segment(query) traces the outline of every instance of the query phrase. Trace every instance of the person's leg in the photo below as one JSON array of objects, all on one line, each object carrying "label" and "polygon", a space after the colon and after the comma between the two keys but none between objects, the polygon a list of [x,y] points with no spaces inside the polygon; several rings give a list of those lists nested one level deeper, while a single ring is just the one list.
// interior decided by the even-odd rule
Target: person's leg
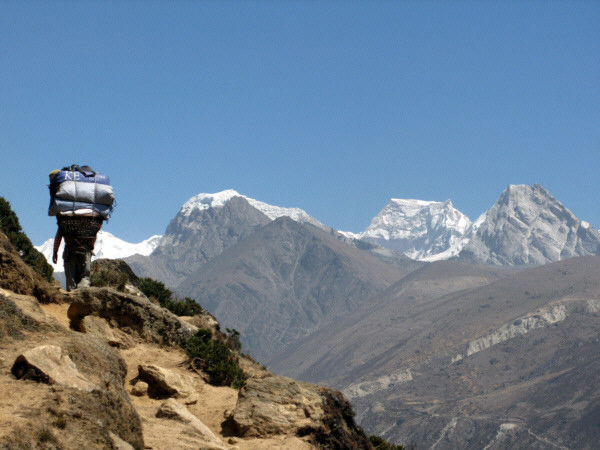
[{"label": "person's leg", "polygon": [[66,290],[69,291],[76,289],[77,285],[76,279],[77,273],[77,262],[74,254],[67,249],[66,245],[63,254],[64,266],[65,274]]},{"label": "person's leg", "polygon": [[91,252],[87,252],[84,254],[79,255],[80,259],[78,262],[78,267],[79,271],[78,276],[78,281],[77,288],[90,287],[91,257]]}]

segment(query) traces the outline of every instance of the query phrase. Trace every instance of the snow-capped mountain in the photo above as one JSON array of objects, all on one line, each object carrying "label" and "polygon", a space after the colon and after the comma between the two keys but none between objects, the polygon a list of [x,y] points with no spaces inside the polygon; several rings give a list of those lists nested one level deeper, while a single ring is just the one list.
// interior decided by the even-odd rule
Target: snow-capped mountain
[{"label": "snow-capped mountain", "polygon": [[474,223],[473,228],[466,233],[464,246],[458,258],[469,262],[499,265],[544,264],[577,256],[596,255],[600,253],[600,234],[588,223],[580,220],[568,209],[551,195],[543,186],[537,184],[533,186],[523,185],[510,185],[492,207]]},{"label": "snow-capped mountain", "polygon": [[215,193],[202,193],[195,196],[188,200],[182,207],[179,214],[188,216],[196,210],[202,211],[211,208],[221,208],[226,204],[234,197],[242,197],[252,206],[260,211],[272,220],[286,216],[298,222],[311,224],[322,228],[326,228],[323,224],[300,208],[289,208],[276,206],[265,203],[240,194],[234,190],[230,189]]},{"label": "snow-capped mountain", "polygon": [[144,259],[127,260],[135,272],[156,278],[174,287],[198,269],[205,263],[275,219],[286,216],[297,222],[310,224],[326,230],[328,228],[299,208],[289,208],[274,206],[242,195],[231,189],[216,193],[201,193],[189,199],[171,221],[160,244],[149,258]]},{"label": "snow-capped mountain", "polygon": [[[112,259],[123,258],[137,254],[146,256],[150,254],[158,245],[163,236],[156,235],[136,244],[126,242],[105,231],[100,231],[97,236],[95,247],[95,256],[91,259],[106,258]],[[52,256],[54,239],[51,238],[35,248],[42,253],[53,267],[55,272],[64,272],[62,253],[64,249],[64,240],[59,250],[59,256],[57,265],[52,263]]]},{"label": "snow-capped mountain", "polygon": [[413,259],[425,261],[432,261],[449,258],[458,254],[463,237],[471,224],[470,218],[454,208],[450,200],[443,202],[403,199],[391,199],[389,203],[373,218],[369,226],[357,236],[363,240],[394,250],[400,251]]}]

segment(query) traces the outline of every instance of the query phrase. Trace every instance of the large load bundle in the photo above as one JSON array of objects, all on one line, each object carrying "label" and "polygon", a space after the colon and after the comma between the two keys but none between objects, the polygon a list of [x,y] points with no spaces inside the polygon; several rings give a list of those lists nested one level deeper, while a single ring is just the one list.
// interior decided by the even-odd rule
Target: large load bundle
[{"label": "large load bundle", "polygon": [[49,216],[66,216],[70,215],[100,217],[105,220],[109,219],[113,209],[114,199],[113,189],[108,176],[94,171],[86,165],[82,167],[75,165],[50,172],[50,204],[48,212]]}]

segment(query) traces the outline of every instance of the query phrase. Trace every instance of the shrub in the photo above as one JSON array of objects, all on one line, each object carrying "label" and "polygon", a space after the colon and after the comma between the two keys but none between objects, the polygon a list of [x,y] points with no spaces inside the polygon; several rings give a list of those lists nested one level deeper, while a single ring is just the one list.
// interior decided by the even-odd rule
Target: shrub
[{"label": "shrub", "polygon": [[209,377],[210,384],[232,386],[239,389],[247,378],[247,376],[239,366],[234,353],[228,347],[226,343],[218,339],[213,339],[212,332],[207,329],[200,329],[195,336],[189,339],[186,344],[186,354],[192,359],[198,359],[200,362],[200,367]]},{"label": "shrub", "polygon": [[189,297],[187,297],[183,300],[173,298],[169,301],[165,307],[175,314],[179,316],[191,316],[202,313],[203,309],[196,301]]},{"label": "shrub", "polygon": [[8,238],[11,243],[20,254],[23,260],[47,281],[51,282],[53,278],[53,268],[47,261],[43,254],[36,249],[27,236],[22,230],[17,216],[12,210],[9,202],[0,196],[0,229]]},{"label": "shrub", "polygon": [[368,437],[371,444],[375,450],[405,450],[405,447],[399,445],[395,445],[390,443],[384,439],[378,436],[373,435]]},{"label": "shrub", "polygon": [[227,338],[226,342],[229,348],[235,351],[241,352],[242,346],[240,339],[240,334],[239,330],[226,328],[227,334]]},{"label": "shrub", "polygon": [[183,300],[178,299],[173,296],[173,292],[168,289],[163,283],[147,277],[142,279],[139,288],[146,296],[155,298],[161,306],[179,316],[191,316],[202,313],[203,309],[196,301],[189,297],[187,297]]},{"label": "shrub", "polygon": [[147,297],[154,297],[158,301],[161,306],[166,307],[166,304],[170,301],[173,294],[163,283],[152,279],[147,277],[141,279],[141,282],[139,288]]},{"label": "shrub", "polygon": [[110,269],[104,269],[104,268],[96,272],[91,275],[91,286],[103,287],[108,286],[113,287],[119,291],[123,292],[128,281],[128,277],[126,273],[120,272]]}]

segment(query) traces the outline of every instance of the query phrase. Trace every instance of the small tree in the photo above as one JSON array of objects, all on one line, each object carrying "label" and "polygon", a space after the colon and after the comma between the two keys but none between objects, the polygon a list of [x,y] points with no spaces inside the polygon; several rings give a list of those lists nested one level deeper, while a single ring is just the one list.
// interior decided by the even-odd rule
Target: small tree
[{"label": "small tree", "polygon": [[229,348],[236,351],[241,352],[242,346],[240,339],[240,333],[238,330],[234,329],[226,328],[227,334],[227,344]]},{"label": "small tree", "polygon": [[230,385],[239,389],[247,378],[247,376],[239,366],[234,353],[228,347],[224,342],[218,339],[213,339],[212,332],[207,329],[200,329],[195,336],[189,339],[186,344],[186,354],[193,360],[198,360],[201,368],[209,377],[211,383],[217,385]]}]

